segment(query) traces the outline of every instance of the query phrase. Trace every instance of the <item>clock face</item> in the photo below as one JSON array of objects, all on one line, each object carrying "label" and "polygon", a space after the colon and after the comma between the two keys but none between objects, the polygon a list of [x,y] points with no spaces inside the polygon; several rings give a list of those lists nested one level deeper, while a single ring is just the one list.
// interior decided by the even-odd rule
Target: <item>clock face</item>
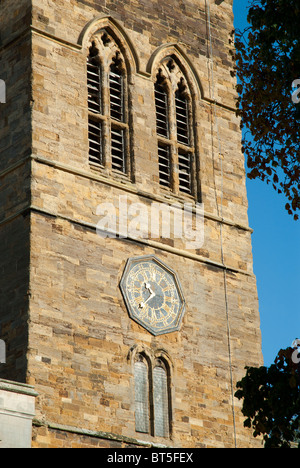
[{"label": "clock face", "polygon": [[184,300],[180,284],[177,276],[175,272],[154,256],[146,256],[129,259],[126,266],[120,285],[130,317],[137,322],[154,335],[158,335],[172,332],[179,329],[184,312]]}]

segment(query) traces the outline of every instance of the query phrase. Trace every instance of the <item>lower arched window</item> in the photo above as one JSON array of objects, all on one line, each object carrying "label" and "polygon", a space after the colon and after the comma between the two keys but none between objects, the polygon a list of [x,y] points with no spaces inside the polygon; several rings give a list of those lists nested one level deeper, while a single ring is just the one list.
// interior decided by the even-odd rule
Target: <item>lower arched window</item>
[{"label": "lower arched window", "polygon": [[171,397],[170,374],[170,369],[167,362],[160,358],[153,360],[147,359],[143,354],[139,354],[135,359],[134,368],[135,390],[135,422],[136,432],[146,433],[156,437],[161,437],[166,438],[170,436],[171,410]]},{"label": "lower arched window", "polygon": [[162,362],[161,364],[153,369],[153,392],[154,414],[154,430],[155,436],[160,437],[169,437],[169,402],[168,379],[168,374],[165,367]]},{"label": "lower arched window", "polygon": [[135,423],[137,432],[146,433],[150,433],[149,403],[149,374],[147,362],[142,358],[134,364],[135,382]]}]

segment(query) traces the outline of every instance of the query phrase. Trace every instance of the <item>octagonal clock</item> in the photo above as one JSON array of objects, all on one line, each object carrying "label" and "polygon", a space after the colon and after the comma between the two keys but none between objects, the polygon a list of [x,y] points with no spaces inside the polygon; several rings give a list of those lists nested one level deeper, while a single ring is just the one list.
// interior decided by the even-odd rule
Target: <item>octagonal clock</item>
[{"label": "octagonal clock", "polygon": [[155,256],[143,256],[129,259],[127,263],[120,283],[120,287],[128,310],[129,316],[138,323],[155,336],[168,333],[179,330],[185,310],[185,301],[177,273],[165,264]]}]

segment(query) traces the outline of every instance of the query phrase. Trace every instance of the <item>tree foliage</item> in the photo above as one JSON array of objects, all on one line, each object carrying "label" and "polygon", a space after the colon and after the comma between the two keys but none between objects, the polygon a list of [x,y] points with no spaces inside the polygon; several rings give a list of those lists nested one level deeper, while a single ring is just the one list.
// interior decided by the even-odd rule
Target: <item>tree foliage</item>
[{"label": "tree foliage", "polygon": [[235,395],[238,399],[243,399],[242,413],[247,418],[244,422],[245,427],[254,428],[253,437],[263,436],[265,448],[290,448],[293,442],[297,444],[300,449],[299,433],[300,423],[300,372],[298,348],[287,348],[279,352],[274,364],[269,367],[264,367],[257,368],[251,367],[247,367],[246,375],[237,385],[238,390]]},{"label": "tree foliage", "polygon": [[250,26],[244,31],[235,31],[236,65],[236,70],[238,77],[238,114],[241,118],[241,125],[244,130],[243,147],[249,169],[248,176],[251,180],[258,178],[272,184],[275,190],[286,195],[286,210],[297,219],[300,206],[300,105],[292,101],[292,83],[300,77],[300,0],[249,0],[248,22]]}]

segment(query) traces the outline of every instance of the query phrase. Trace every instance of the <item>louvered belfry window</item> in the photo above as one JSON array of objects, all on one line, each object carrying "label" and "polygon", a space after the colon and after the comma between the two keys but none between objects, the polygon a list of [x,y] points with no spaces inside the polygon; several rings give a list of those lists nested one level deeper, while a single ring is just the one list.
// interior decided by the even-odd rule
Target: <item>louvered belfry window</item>
[{"label": "louvered belfry window", "polygon": [[102,129],[102,121],[99,117],[102,113],[102,80],[101,65],[99,59],[99,54],[94,42],[92,45],[89,50],[89,55],[87,59],[87,76],[88,98],[88,108],[89,114],[88,125],[89,147],[89,161],[97,165],[103,165]]},{"label": "louvered belfry window", "polygon": [[156,81],[154,86],[155,92],[156,124],[158,143],[158,159],[159,181],[161,187],[179,195],[197,196],[194,192],[194,159],[195,150],[193,143],[190,94],[185,80],[182,76],[178,81],[174,81],[174,73],[178,72],[178,67],[173,59],[169,57],[164,71],[160,68],[156,77]]},{"label": "louvered belfry window", "polygon": [[[89,162],[95,168],[101,168],[110,171],[112,175],[127,176],[131,174],[131,170],[127,156],[129,152],[130,141],[129,136],[128,101],[127,76],[124,58],[111,37],[105,32],[98,38],[98,42],[92,41],[87,60],[87,80],[88,102],[88,114]],[[111,53],[111,48],[116,49],[109,65],[109,60],[101,62],[101,54]],[[100,53],[98,47],[102,52]]]}]

